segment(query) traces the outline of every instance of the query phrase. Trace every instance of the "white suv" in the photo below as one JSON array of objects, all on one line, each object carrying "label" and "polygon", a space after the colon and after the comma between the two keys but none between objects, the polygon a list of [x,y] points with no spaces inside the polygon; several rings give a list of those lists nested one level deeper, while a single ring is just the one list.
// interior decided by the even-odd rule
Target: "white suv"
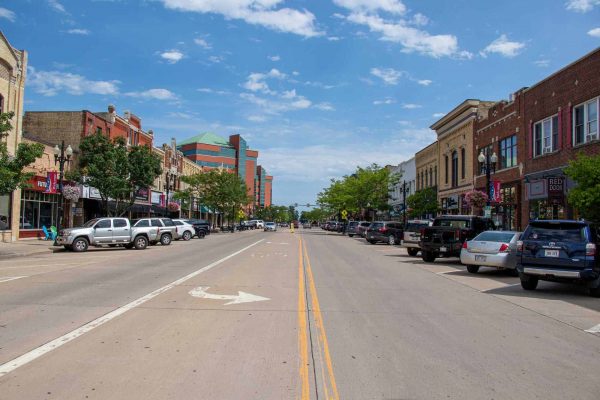
[{"label": "white suv", "polygon": [[255,225],[257,229],[264,229],[264,221],[262,220],[253,220],[249,222],[256,222],[256,225]]}]

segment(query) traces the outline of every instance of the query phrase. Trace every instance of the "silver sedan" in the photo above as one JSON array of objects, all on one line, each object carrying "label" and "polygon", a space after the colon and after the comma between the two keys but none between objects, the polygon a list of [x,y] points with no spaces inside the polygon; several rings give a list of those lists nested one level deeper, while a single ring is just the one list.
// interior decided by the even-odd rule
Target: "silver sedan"
[{"label": "silver sedan", "polygon": [[485,231],[480,234],[470,241],[466,241],[463,245],[460,256],[461,263],[467,266],[467,270],[471,273],[478,273],[480,266],[491,267],[510,270],[515,275],[517,274],[515,253],[516,249],[516,243],[520,236],[520,232],[510,231]]}]

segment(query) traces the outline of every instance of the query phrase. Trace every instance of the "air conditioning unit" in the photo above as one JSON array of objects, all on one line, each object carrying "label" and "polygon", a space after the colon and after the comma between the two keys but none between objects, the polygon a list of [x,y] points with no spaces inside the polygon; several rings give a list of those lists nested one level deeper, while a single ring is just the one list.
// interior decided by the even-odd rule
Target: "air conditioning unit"
[{"label": "air conditioning unit", "polygon": [[552,152],[552,148],[550,147],[544,147],[543,150],[543,154],[549,153]]}]

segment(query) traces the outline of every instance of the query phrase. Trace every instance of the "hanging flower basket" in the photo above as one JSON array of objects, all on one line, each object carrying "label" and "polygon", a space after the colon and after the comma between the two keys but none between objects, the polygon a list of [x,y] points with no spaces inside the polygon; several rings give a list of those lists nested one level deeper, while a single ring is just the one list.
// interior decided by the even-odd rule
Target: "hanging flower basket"
[{"label": "hanging flower basket", "polygon": [[63,187],[63,194],[64,198],[71,201],[76,202],[79,200],[81,194],[80,191],[79,187],[70,185],[68,185]]},{"label": "hanging flower basket", "polygon": [[179,211],[180,209],[180,205],[178,203],[174,202],[169,202],[168,205],[168,210],[174,212]]},{"label": "hanging flower basket", "polygon": [[488,200],[487,194],[481,191],[477,190],[472,190],[465,193],[464,199],[466,203],[471,207],[473,211],[482,209],[486,204]]}]

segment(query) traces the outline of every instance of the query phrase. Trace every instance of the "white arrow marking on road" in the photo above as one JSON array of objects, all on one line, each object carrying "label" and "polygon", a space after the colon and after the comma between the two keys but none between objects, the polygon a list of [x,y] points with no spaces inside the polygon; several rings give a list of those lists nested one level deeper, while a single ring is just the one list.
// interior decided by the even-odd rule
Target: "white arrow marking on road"
[{"label": "white arrow marking on road", "polygon": [[206,292],[210,287],[203,287],[201,286],[190,291],[189,294],[195,297],[208,299],[219,300],[233,300],[224,304],[225,305],[237,304],[270,300],[269,298],[263,297],[240,291],[238,291],[238,295],[222,295],[210,294]]},{"label": "white arrow marking on road", "polygon": [[586,331],[586,332],[593,333],[600,333],[600,324],[597,325],[587,330]]}]

